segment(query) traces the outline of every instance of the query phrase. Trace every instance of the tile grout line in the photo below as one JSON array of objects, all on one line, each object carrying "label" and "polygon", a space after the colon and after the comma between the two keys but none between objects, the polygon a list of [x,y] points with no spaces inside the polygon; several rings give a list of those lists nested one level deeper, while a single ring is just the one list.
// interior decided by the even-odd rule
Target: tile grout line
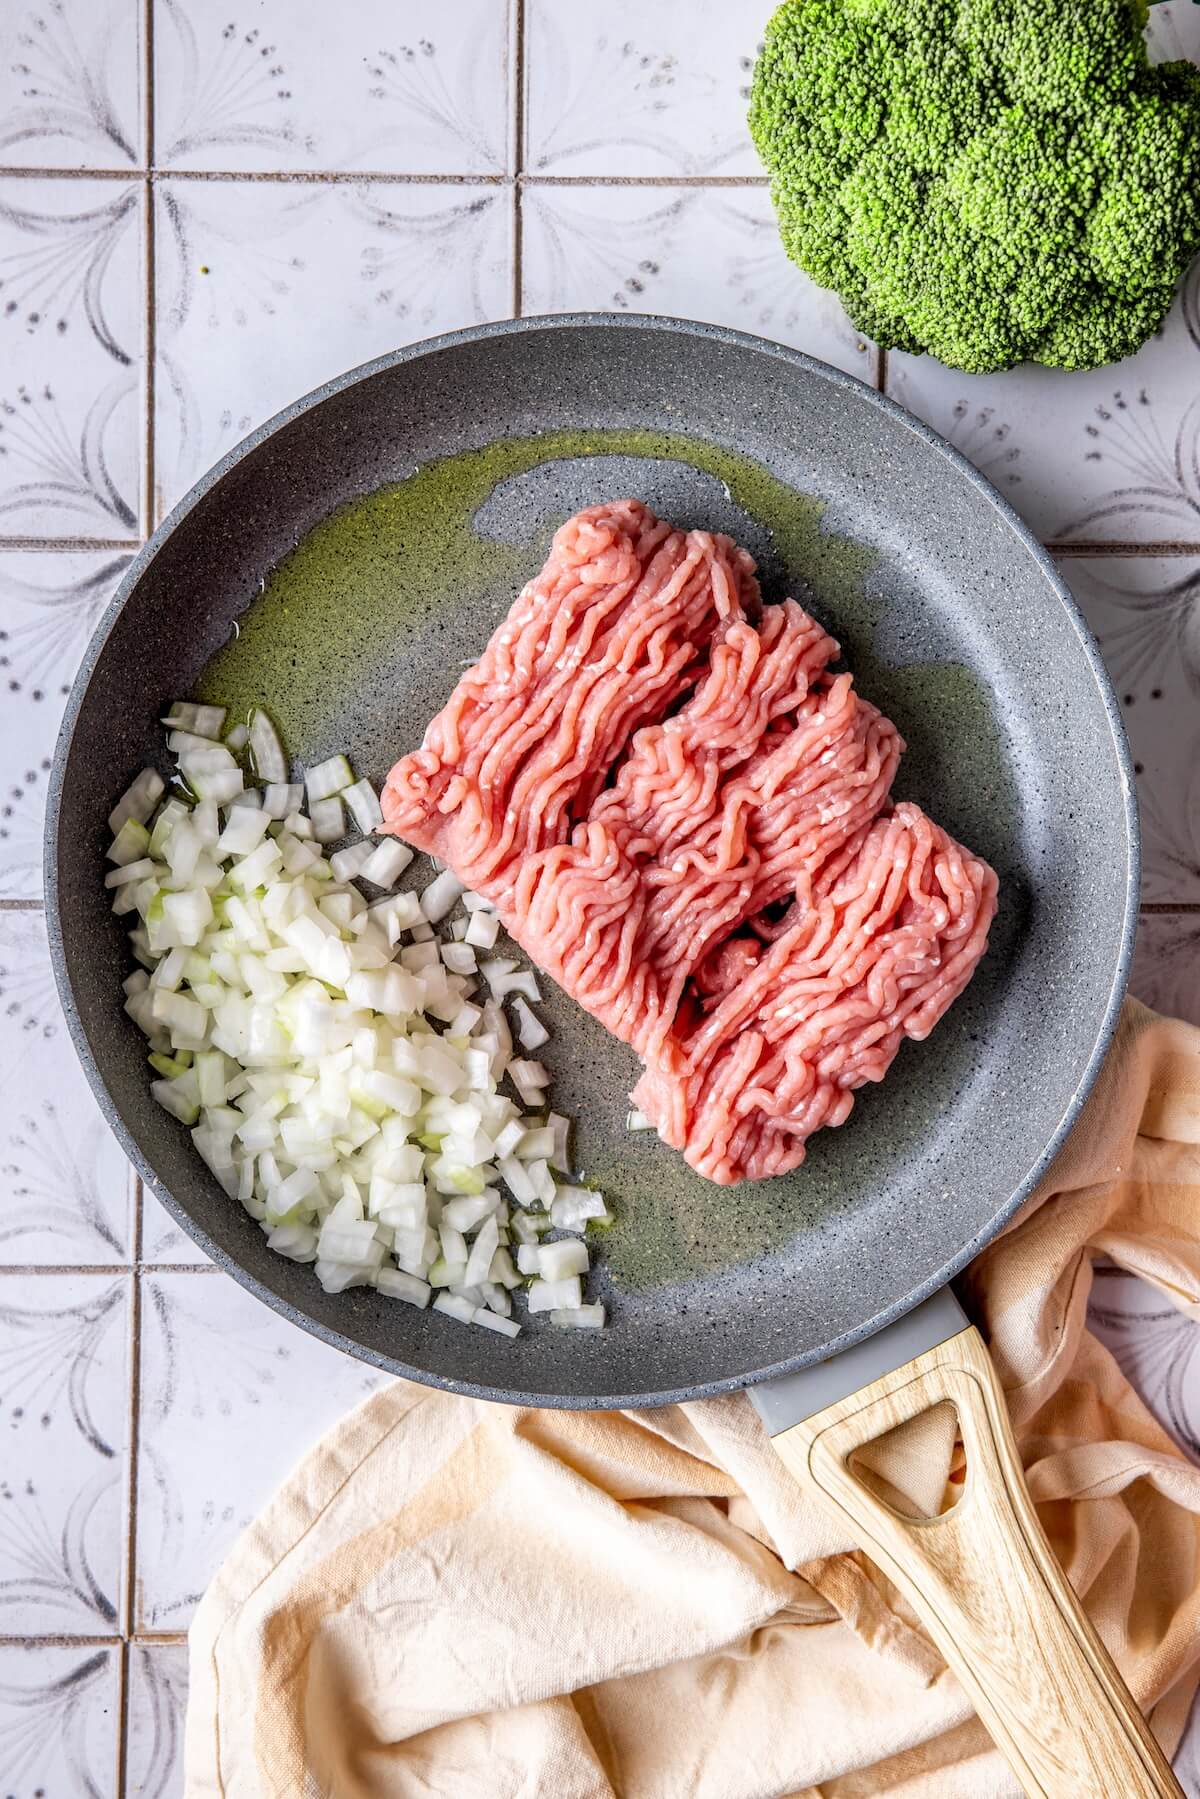
[{"label": "tile grout line", "polygon": [[129,539],[75,538],[45,538],[17,536],[0,536],[0,552],[79,552],[137,551],[145,540],[140,537]]},{"label": "tile grout line", "polygon": [[1106,542],[1102,540],[1082,540],[1075,542],[1062,542],[1051,539],[1042,540],[1044,549],[1054,557],[1088,559],[1108,557],[1132,558],[1143,557],[1169,557],[1200,556],[1200,543],[1181,540],[1151,542],[1143,544],[1130,540]]},{"label": "tile grout line", "polygon": [[[627,175],[530,173],[520,166],[512,174],[435,172],[409,173],[381,170],[207,170],[160,167],[149,161],[144,169],[93,169],[0,167],[0,179],[97,180],[141,181],[155,184],[163,180],[190,182],[245,182],[259,184],[344,184],[448,185],[502,187],[513,184],[555,187],[711,188],[767,190],[770,184],[767,176],[662,174],[642,176]],[[520,36],[523,63],[523,0],[512,0],[522,22]]]},{"label": "tile grout line", "polygon": [[511,117],[512,193],[512,286],[511,305],[513,318],[523,316],[523,258],[524,252],[523,175],[525,156],[526,125],[525,0],[511,0],[512,113]]},{"label": "tile grout line", "polygon": [[123,1635],[127,1640],[135,1634],[138,1621],[137,1588],[138,1524],[138,1468],[140,1452],[141,1350],[141,1322],[142,1272],[139,1264],[134,1267],[131,1279],[131,1345],[127,1455],[127,1510],[125,1540],[126,1579],[123,1597]]},{"label": "tile grout line", "polygon": [[117,1712],[114,1750],[115,1754],[115,1799],[124,1799],[127,1789],[127,1775],[130,1685],[130,1645],[127,1637],[123,1637],[118,1645],[117,1658]]},{"label": "tile grout line", "polygon": [[155,47],[155,0],[143,0],[142,17],[143,58],[142,75],[143,99],[143,146],[145,169],[143,184],[143,250],[145,367],[143,377],[143,401],[145,409],[143,424],[142,529],[148,537],[155,529],[156,474],[156,448],[155,437],[157,330],[156,301],[156,200],[153,176],[155,149],[155,98],[154,75]]},{"label": "tile grout line", "polygon": [[0,1635],[0,1648],[22,1647],[99,1648],[118,1648],[123,1641],[122,1637],[111,1635],[74,1635],[58,1633],[46,1633],[33,1635]]},{"label": "tile grout line", "polygon": [[171,1647],[186,1646],[189,1637],[186,1632],[160,1632],[137,1630],[127,1638],[111,1635],[66,1635],[59,1633],[38,1633],[22,1635],[0,1635],[0,1648],[31,1647],[67,1647],[119,1648],[126,1640],[132,1645],[151,1647]]},{"label": "tile grout line", "polygon": [[402,173],[379,170],[298,170],[276,171],[190,170],[167,167],[150,167],[148,172],[150,181],[155,184],[164,181],[298,185],[384,185],[488,187],[497,188],[511,185],[514,177],[506,173]]},{"label": "tile grout line", "polygon": [[0,1263],[0,1279],[7,1275],[44,1276],[83,1276],[116,1278],[123,1276],[157,1276],[165,1274],[219,1274],[223,1272],[215,1262],[146,1262],[141,1260],[106,1264],[25,1264],[9,1262]]},{"label": "tile grout line", "polygon": [[[1060,557],[1096,558],[1111,557],[1129,558],[1200,557],[1200,540],[1085,540],[1063,541],[1048,538],[1039,540],[1048,553]],[[136,552],[143,548],[150,533],[130,538],[0,536],[0,553],[72,553]],[[876,354],[882,365],[875,378],[887,380],[887,352],[877,347]]]}]

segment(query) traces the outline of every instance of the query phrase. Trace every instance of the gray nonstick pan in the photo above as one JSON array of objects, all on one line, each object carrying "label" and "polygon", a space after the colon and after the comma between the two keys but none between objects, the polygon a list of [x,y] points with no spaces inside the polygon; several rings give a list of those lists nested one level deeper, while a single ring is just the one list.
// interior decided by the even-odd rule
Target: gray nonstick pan
[{"label": "gray nonstick pan", "polygon": [[[587,1407],[655,1405],[750,1385],[784,1459],[908,1593],[1030,1793],[1139,1795],[1179,1790],[1040,1537],[983,1345],[941,1289],[1003,1225],[1049,1165],[1085,1098],[1114,1026],[1126,978],[1137,902],[1136,822],[1127,745],[1095,647],[1052,563],[984,478],[922,424],[855,380],[797,353],[723,329],[649,317],[596,315],[488,325],[409,348],[337,379],[278,416],[230,453],[176,508],[132,565],[89,650],[69,702],[51,784],[46,856],[51,947],[73,1037],[106,1116],[142,1175],[207,1253],[279,1312],[341,1348],[407,1377],[506,1403]],[[544,553],[554,527],[582,505],[632,494],[677,523],[729,530],[757,555],[768,597],[794,592],[839,638],[861,689],[895,719],[909,745],[895,792],[918,801],[998,869],[1002,907],[977,978],[926,1044],[905,1046],[885,1083],[862,1094],[846,1127],[820,1135],[794,1176],[730,1190],[711,1187],[651,1135],[625,1129],[634,1058],[558,993],[546,1005],[556,1106],[576,1119],[576,1156],[617,1212],[597,1285],[611,1316],[604,1332],[525,1331],[511,1343],[361,1289],[327,1296],[307,1268],[281,1259],[197,1160],[186,1132],[151,1100],[141,1037],[120,1012],[128,946],[102,895],[106,815],[135,772],[161,754],[160,716],[175,697],[268,704],[302,763],[345,749],[376,783],[420,733]],[[943,1398],[957,1405],[969,1463],[964,1497],[943,1519],[902,1520],[857,1482],[847,1463],[855,1444]]]}]

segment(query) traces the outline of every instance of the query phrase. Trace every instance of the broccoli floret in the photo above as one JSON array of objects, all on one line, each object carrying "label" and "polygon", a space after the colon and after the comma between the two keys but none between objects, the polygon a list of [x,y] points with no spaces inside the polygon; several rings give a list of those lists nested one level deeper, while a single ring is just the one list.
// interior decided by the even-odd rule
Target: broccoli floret
[{"label": "broccoli floret", "polygon": [[857,328],[890,349],[924,350],[963,370],[980,373],[1031,360],[1063,368],[1094,368],[1133,353],[1162,322],[1181,278],[1200,246],[1200,71],[1185,62],[1150,68],[1143,39],[1146,0],[784,0],[771,21],[753,81],[749,126],[768,170],[783,243],[790,257],[822,285],[838,290]]}]

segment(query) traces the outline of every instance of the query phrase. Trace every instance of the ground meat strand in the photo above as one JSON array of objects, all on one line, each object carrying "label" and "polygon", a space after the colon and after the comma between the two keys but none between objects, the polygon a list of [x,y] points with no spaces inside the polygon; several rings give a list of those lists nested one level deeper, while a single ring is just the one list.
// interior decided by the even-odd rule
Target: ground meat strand
[{"label": "ground meat strand", "polygon": [[634,1100],[696,1170],[721,1184],[782,1173],[798,1165],[812,1131],[845,1121],[857,1086],[882,1078],[904,1037],[924,1038],[972,976],[996,909],[996,875],[911,805],[888,798],[903,746],[894,725],[855,692],[851,675],[829,672],[839,647],[794,600],[762,610],[752,559],[724,536],[674,530],[633,500],[583,511],[559,530],[548,559],[427,731],[423,746],[393,767],[382,797],[386,828],[440,857],[471,887],[492,899],[511,934],[577,1001],[638,1052],[646,1066]]}]

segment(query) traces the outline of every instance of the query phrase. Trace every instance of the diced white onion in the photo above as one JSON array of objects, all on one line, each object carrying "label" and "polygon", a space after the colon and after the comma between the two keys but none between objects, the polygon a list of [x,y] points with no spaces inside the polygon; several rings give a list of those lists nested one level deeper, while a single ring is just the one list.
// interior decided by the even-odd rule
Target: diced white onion
[{"label": "diced white onion", "polygon": [[341,796],[333,795],[326,799],[312,802],[309,809],[309,819],[315,840],[323,844],[335,841],[345,834],[346,827],[344,807]]},{"label": "diced white onion", "polygon": [[389,838],[375,846],[359,871],[362,878],[381,888],[388,889],[394,886],[396,880],[413,859],[413,853],[409,846],[394,838]]},{"label": "diced white onion", "polygon": [[345,755],[338,754],[318,763],[306,771],[305,786],[309,803],[323,800],[348,788],[354,780],[353,772]]},{"label": "diced white onion", "polygon": [[565,1238],[548,1244],[542,1244],[537,1251],[539,1275],[546,1281],[557,1281],[574,1276],[583,1276],[589,1269],[589,1255],[586,1243],[576,1238]]},{"label": "diced white onion", "polygon": [[367,778],[362,778],[345,787],[343,797],[352,817],[360,830],[365,834],[371,834],[383,821],[382,811],[374,788]]},{"label": "diced white onion", "polygon": [[270,783],[263,790],[263,810],[273,819],[284,819],[290,814],[298,811],[304,801],[304,788],[302,783],[289,783],[285,782]]},{"label": "diced white onion", "polygon": [[577,1309],[583,1304],[579,1276],[571,1276],[551,1281],[535,1277],[530,1286],[528,1296],[528,1306],[531,1314],[544,1311]]},{"label": "diced white onion", "polygon": [[164,791],[164,782],[155,769],[145,769],[136,778],[120,799],[108,819],[108,827],[116,836],[126,821],[132,819],[144,825],[150,818]]},{"label": "diced white onion", "polygon": [[541,1047],[549,1040],[550,1032],[533,1013],[522,997],[516,997],[512,1007],[517,1020],[517,1033],[519,1042],[524,1049],[532,1051]]},{"label": "diced white onion", "polygon": [[562,1327],[584,1329],[602,1329],[606,1321],[605,1307],[599,1301],[574,1307],[551,1310],[550,1319],[552,1324]]},{"label": "diced white onion", "polygon": [[427,923],[436,924],[447,915],[463,892],[463,885],[448,868],[438,875],[421,893],[421,910]]},{"label": "diced white onion", "polygon": [[266,783],[286,783],[288,778],[288,766],[279,737],[271,720],[262,708],[257,708],[251,720],[248,737],[248,746],[254,770],[259,780]]},{"label": "diced white onion", "polygon": [[446,1292],[439,1292],[433,1300],[433,1308],[464,1323],[470,1324],[475,1321],[479,1308],[464,1297]]},{"label": "diced white onion", "polygon": [[[167,720],[180,772],[196,802],[165,798],[161,776],[145,770],[114,810],[106,879],[117,913],[129,915],[138,968],[123,984],[124,1010],[150,1042],[153,1098],[189,1130],[196,1150],[226,1193],[256,1220],[276,1253],[308,1265],[331,1294],[360,1286],[511,1338],[521,1331],[509,1297],[530,1277],[529,1308],[590,1328],[604,1312],[581,1302],[590,1253],[578,1235],[542,1242],[548,1229],[581,1232],[589,1220],[609,1221],[602,1196],[554,1180],[569,1173],[567,1119],[544,1113],[549,1072],[528,1056],[511,1059],[512,1036],[498,997],[511,992],[520,1048],[538,1050],[549,1034],[524,1001],[539,994],[535,976],[506,957],[485,967],[494,997],[475,1005],[476,947],[493,948],[499,925],[493,910],[445,868],[421,893],[395,893],[368,905],[354,879],[390,887],[413,857],[397,839],[356,843],[324,860],[320,844],[343,833],[346,807],[365,831],[380,822],[375,791],[336,756],[310,771],[305,785],[287,782],[287,760],[265,712],[219,741],[224,711],[181,702]],[[247,789],[231,748],[241,729],[263,787]],[[455,930],[434,931],[462,896],[466,909]],[[527,1111],[499,1089],[508,1071]]]},{"label": "diced white onion", "polygon": [[342,882],[348,881],[361,874],[366,862],[370,859],[373,847],[370,842],[365,840],[335,853],[329,860],[335,880]]},{"label": "diced white onion", "polygon": [[589,1219],[602,1219],[608,1214],[603,1194],[585,1188],[560,1185],[551,1205],[551,1218],[555,1228],[577,1232],[584,1229]]}]

